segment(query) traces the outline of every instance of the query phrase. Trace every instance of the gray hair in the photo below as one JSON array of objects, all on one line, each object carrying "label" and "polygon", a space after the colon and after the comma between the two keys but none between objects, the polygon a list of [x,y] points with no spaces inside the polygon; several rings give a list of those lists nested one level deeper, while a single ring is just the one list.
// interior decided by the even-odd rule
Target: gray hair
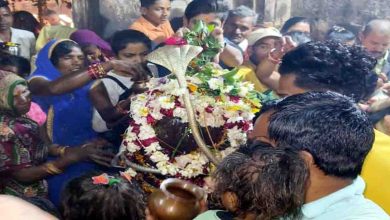
[{"label": "gray hair", "polygon": [[257,23],[258,15],[257,13],[248,7],[244,5],[241,5],[236,8],[231,10],[229,10],[228,17],[234,17],[234,16],[242,18],[247,17],[252,17],[254,18],[253,23],[255,25]]},{"label": "gray hair", "polygon": [[390,35],[390,20],[382,19],[376,19],[369,21],[363,29],[362,33],[365,37],[366,36],[372,32],[374,31],[377,32],[382,33],[380,34]]}]

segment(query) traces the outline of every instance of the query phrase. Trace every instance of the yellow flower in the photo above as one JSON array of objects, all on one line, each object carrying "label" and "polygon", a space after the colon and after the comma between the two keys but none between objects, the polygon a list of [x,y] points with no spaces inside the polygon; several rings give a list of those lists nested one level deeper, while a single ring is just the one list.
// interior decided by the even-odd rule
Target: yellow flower
[{"label": "yellow flower", "polygon": [[227,111],[238,111],[242,110],[242,107],[238,105],[232,105],[227,107]]},{"label": "yellow flower", "polygon": [[260,111],[260,109],[258,108],[251,108],[251,112],[254,113],[256,113]]},{"label": "yellow flower", "polygon": [[141,115],[139,116],[146,117],[149,113],[149,111],[147,107],[142,107],[140,110],[139,114]]},{"label": "yellow flower", "polygon": [[192,83],[188,83],[188,87],[191,92],[193,92],[197,91],[198,87],[198,86]]}]

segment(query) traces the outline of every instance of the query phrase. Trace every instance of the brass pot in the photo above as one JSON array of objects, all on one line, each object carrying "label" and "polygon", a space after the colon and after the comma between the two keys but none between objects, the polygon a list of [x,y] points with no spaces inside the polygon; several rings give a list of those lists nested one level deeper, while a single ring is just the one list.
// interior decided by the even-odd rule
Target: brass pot
[{"label": "brass pot", "polygon": [[159,220],[190,220],[194,218],[199,214],[201,210],[200,203],[203,198],[205,194],[203,189],[191,183],[182,180],[170,178],[165,180],[161,183],[160,188],[151,194],[148,199],[148,207],[152,215]]}]

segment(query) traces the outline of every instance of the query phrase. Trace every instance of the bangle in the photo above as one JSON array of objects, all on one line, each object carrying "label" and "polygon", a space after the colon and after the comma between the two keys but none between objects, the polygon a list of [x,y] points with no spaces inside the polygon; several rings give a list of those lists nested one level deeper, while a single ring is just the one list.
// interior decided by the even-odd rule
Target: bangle
[{"label": "bangle", "polygon": [[59,147],[58,151],[58,155],[61,157],[63,157],[64,156],[66,152],[66,148],[70,147],[68,146],[62,146],[64,147]]},{"label": "bangle", "polygon": [[51,162],[49,162],[45,164],[45,171],[50,174],[53,175],[61,174],[63,171],[56,166]]},{"label": "bangle", "polygon": [[88,67],[88,74],[91,78],[92,79],[97,79],[105,77],[107,74],[107,73],[104,69],[102,65],[99,63],[95,63],[97,64],[93,64]]}]

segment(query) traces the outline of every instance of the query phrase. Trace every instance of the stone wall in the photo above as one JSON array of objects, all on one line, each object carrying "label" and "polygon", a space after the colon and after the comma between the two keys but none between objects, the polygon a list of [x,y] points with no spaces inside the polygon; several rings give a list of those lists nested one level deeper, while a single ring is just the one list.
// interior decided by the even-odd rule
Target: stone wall
[{"label": "stone wall", "polygon": [[[107,38],[113,34],[116,30],[126,29],[134,20],[140,16],[139,4],[139,0],[78,0],[73,2],[73,16],[74,22],[78,28],[86,28],[91,29],[105,38]],[[172,10],[171,17],[178,17],[183,16],[186,5],[192,0],[172,0]],[[232,5],[232,0],[227,1]]]},{"label": "stone wall", "polygon": [[[318,24],[328,23],[332,25],[338,23],[350,23],[359,25],[374,17],[390,17],[390,0],[227,0],[229,4],[233,7],[244,4],[251,8],[256,9],[260,16],[261,21],[270,22],[274,23],[274,25],[279,26],[287,19],[291,16],[304,16],[316,19]],[[130,23],[140,15],[139,8],[139,0],[78,0],[73,2],[74,21],[77,27],[82,28],[88,28],[93,30],[105,37],[109,37],[114,31],[127,28]],[[182,16],[186,5],[192,0],[172,0],[172,13],[171,17],[178,17]]]},{"label": "stone wall", "polygon": [[390,18],[390,0],[292,0],[291,11],[292,16],[304,16],[321,19],[331,24],[343,23],[362,24],[373,18]]}]

